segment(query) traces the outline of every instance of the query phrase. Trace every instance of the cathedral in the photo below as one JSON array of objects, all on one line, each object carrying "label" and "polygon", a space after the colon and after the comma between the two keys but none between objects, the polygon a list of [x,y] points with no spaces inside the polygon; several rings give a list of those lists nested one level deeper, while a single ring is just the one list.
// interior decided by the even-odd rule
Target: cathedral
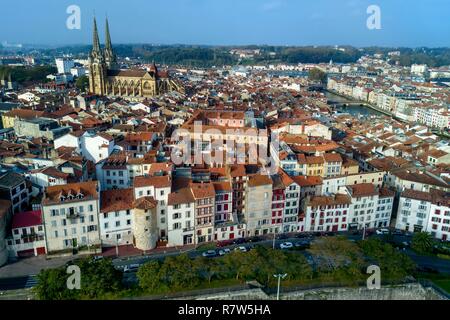
[{"label": "cathedral", "polygon": [[154,62],[148,70],[138,69],[120,69],[117,63],[117,59],[112,47],[109,29],[108,20],[106,20],[106,27],[105,48],[101,50],[96,21],[94,17],[93,34],[93,47],[89,57],[89,87],[90,93],[106,96],[126,98],[132,100],[140,100],[157,96],[172,91],[182,92],[183,88],[178,82],[170,78],[167,71],[159,71]]}]

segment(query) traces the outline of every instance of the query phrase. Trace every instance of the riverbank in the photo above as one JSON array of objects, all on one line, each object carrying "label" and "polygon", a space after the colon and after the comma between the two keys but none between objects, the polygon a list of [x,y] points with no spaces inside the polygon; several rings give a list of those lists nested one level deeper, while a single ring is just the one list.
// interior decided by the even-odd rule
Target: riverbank
[{"label": "riverbank", "polygon": [[371,104],[366,101],[357,100],[352,97],[347,96],[328,89],[324,89],[324,92],[337,96],[344,99],[343,101],[339,101],[338,105],[349,106],[355,105],[365,107],[387,116],[388,116],[396,120],[404,123],[408,123],[408,121],[399,118],[390,112],[387,111],[379,108],[378,107]]}]

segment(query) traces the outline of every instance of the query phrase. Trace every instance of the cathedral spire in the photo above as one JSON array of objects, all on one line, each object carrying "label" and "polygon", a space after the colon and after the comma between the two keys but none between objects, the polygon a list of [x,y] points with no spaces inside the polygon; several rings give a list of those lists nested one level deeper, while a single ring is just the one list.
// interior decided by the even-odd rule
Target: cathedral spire
[{"label": "cathedral spire", "polygon": [[99,39],[97,26],[96,19],[94,16],[93,23],[93,45],[92,52],[99,54],[101,53],[100,47],[100,43]]},{"label": "cathedral spire", "polygon": [[112,51],[111,39],[110,34],[109,27],[108,18],[106,18],[106,25],[105,29],[106,33],[105,40],[105,48],[106,50],[110,50]]},{"label": "cathedral spire", "polygon": [[117,63],[115,54],[114,53],[112,46],[109,28],[109,25],[108,18],[106,18],[105,33],[105,47],[104,51],[105,55],[105,59],[108,67],[109,68],[115,69]]}]

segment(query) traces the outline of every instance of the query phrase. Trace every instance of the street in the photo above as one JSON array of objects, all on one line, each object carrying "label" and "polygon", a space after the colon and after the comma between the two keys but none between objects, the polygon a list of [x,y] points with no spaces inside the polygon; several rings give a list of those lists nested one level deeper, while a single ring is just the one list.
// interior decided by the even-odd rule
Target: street
[{"label": "street", "polygon": [[[56,258],[47,260],[42,256],[19,260],[0,269],[0,291],[5,290],[10,290],[33,287],[36,283],[35,275],[42,269],[63,266],[69,261],[78,258],[74,257]],[[192,248],[182,249],[175,248],[164,250],[158,250],[159,252],[142,256],[122,257],[113,259],[113,265],[117,268],[123,270],[126,266],[137,265],[141,265],[151,260],[159,259],[160,260],[170,256],[174,256],[185,253],[192,259],[201,256],[205,250],[201,250],[191,247]],[[450,273],[450,261],[432,256],[420,256],[408,248],[400,249],[411,258],[419,267],[426,268],[430,268],[441,273]],[[275,248],[280,250],[280,244],[286,242],[290,242],[294,245],[300,243],[303,245],[308,244],[320,237],[312,235],[307,237],[304,235],[285,238],[287,235],[281,235],[275,242]],[[216,253],[221,249],[227,248],[231,251],[238,247],[245,247],[247,251],[252,249],[256,244],[268,247],[273,247],[274,240],[269,238],[256,242],[247,242],[240,244],[233,244],[216,248]],[[393,241],[396,245],[411,241],[411,235],[392,235]],[[347,233],[339,234],[344,235],[351,241],[362,240],[362,234]],[[293,252],[303,253],[313,268],[314,262],[310,254],[305,250],[296,250]],[[124,273],[124,281],[135,281],[136,272]],[[383,239],[383,235],[374,234],[369,236]]]}]

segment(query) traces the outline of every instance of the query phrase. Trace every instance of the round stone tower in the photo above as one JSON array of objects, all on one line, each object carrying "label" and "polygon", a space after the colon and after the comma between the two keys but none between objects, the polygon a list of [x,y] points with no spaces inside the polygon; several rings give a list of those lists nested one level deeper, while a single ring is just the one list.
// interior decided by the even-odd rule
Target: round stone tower
[{"label": "round stone tower", "polygon": [[134,204],[133,225],[134,243],[136,248],[140,250],[150,250],[155,248],[157,241],[158,237],[157,228],[157,201],[152,197],[143,197],[136,200]]}]

